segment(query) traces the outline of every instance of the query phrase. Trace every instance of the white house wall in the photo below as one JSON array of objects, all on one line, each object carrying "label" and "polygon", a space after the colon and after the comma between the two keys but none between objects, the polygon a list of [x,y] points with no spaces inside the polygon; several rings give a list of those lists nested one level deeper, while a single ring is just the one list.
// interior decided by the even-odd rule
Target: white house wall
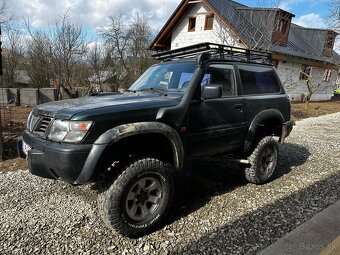
[{"label": "white house wall", "polygon": [[[195,3],[186,16],[184,16],[172,34],[171,43],[171,49],[176,49],[182,47],[188,46],[193,44],[205,42],[218,43],[228,44],[229,45],[242,47],[236,38],[236,35],[232,32],[215,16],[212,30],[204,30],[205,18],[206,14],[212,13],[208,7],[202,3],[197,3],[196,5]],[[188,29],[189,18],[194,16],[196,17],[196,24],[195,31],[189,32]]]},{"label": "white house wall", "polygon": [[[301,101],[301,97],[304,93],[306,96],[307,88],[306,81],[302,80],[299,80],[300,74],[301,64],[292,62],[284,62],[280,61],[278,65],[277,71],[280,78],[284,86],[287,93],[292,101]],[[312,95],[311,101],[317,101],[330,100],[334,93],[334,88],[337,76],[337,72],[333,71],[330,78],[330,82],[322,81],[322,83],[318,90]],[[322,80],[324,75],[325,69],[321,68],[313,67],[312,70],[312,76],[314,80],[314,84]]]}]

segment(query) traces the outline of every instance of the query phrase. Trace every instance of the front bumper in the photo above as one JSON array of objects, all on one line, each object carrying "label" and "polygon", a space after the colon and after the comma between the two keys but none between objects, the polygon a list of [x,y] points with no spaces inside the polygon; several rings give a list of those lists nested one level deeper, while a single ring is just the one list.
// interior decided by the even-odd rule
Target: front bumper
[{"label": "front bumper", "polygon": [[[82,174],[84,175],[84,167],[90,153],[93,148],[93,144],[70,144],[53,142],[45,140],[26,130],[23,132],[23,141],[32,148],[28,151],[27,156],[29,171],[33,174],[41,177],[53,179],[60,179],[72,183],[77,183],[77,181]],[[22,141],[18,140],[18,148],[19,156],[26,157],[22,147]],[[86,181],[83,177],[81,184],[87,182],[92,177],[87,174],[86,177]],[[92,175],[93,169],[91,169],[91,174]]]}]

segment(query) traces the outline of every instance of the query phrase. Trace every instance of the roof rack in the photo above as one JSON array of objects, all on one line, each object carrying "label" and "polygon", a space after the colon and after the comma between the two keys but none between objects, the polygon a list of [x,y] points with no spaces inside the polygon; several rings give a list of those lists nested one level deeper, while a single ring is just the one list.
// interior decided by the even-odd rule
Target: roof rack
[{"label": "roof rack", "polygon": [[156,60],[160,60],[164,61],[169,59],[173,59],[188,58],[196,57],[197,54],[206,52],[211,54],[211,58],[217,58],[230,60],[234,60],[248,62],[252,62],[270,64],[272,63],[272,54],[269,52],[254,50],[231,46],[219,44],[211,43],[201,43],[193,45],[173,50],[163,52],[152,55]]}]

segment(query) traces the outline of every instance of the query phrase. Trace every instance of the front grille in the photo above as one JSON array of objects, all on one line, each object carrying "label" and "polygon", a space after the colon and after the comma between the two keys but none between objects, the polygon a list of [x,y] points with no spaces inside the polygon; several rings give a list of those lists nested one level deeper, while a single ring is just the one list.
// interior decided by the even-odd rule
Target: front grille
[{"label": "front grille", "polygon": [[46,131],[51,121],[51,118],[47,117],[42,117],[39,122],[34,131],[38,133],[45,134]]},{"label": "front grille", "polygon": [[28,129],[32,132],[40,136],[44,137],[49,126],[51,122],[52,118],[44,116],[42,116],[31,113],[28,120]]}]

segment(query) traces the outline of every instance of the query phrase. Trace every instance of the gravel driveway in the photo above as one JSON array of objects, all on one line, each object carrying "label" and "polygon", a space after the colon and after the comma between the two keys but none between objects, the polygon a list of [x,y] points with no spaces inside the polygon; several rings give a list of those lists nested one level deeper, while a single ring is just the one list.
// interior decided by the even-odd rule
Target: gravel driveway
[{"label": "gravel driveway", "polygon": [[316,214],[340,198],[340,113],[314,118],[310,118],[298,122],[289,138],[281,148],[280,161],[275,180],[268,184],[258,186],[246,183],[239,169],[226,163],[208,160],[200,160],[192,163],[176,177],[177,185],[174,205],[166,226],[150,235],[137,239],[130,239],[119,236],[106,229],[100,219],[96,209],[96,191],[93,186],[74,186],[61,182],[35,177],[24,171],[0,174],[0,254],[145,254],[154,253],[167,254],[181,253],[222,254],[253,254],[267,246]]}]

